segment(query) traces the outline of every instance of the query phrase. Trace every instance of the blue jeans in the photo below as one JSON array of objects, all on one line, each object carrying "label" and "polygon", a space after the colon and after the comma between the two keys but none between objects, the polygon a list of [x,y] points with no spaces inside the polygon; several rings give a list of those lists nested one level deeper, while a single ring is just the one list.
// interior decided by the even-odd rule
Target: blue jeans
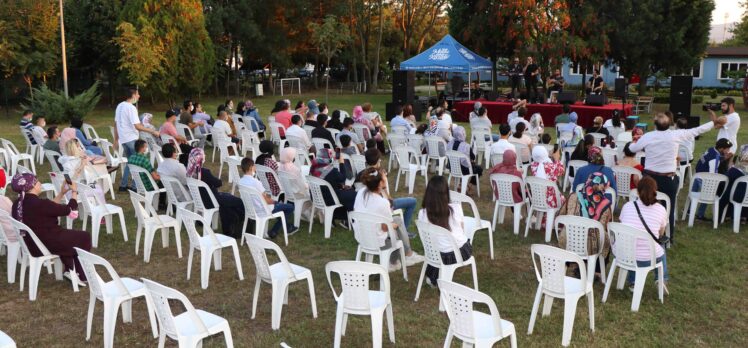
[{"label": "blue jeans", "polygon": [[[136,141],[134,140],[129,142],[121,144],[123,148],[123,157],[128,158],[135,153],[134,145]],[[129,168],[125,164],[125,168],[120,182],[120,187],[127,187],[130,176]]]},{"label": "blue jeans", "polygon": [[[662,253],[664,254],[660,257],[656,258],[656,262],[662,262],[664,277],[665,281],[669,280],[669,275],[667,267],[666,257],[666,253]],[[634,272],[628,272],[627,278],[628,284],[634,284],[635,276]],[[646,267],[650,266],[650,260],[644,261],[637,260],[637,266],[642,267]],[[655,280],[659,279],[658,269],[656,267],[654,271],[655,273]]]},{"label": "blue jeans", "polygon": [[[294,205],[285,203],[275,203],[272,213],[283,212],[285,216],[286,226],[287,231],[293,230],[293,221]],[[273,239],[278,234],[281,227],[280,221],[276,221],[271,229],[267,234]]]},{"label": "blue jeans", "polygon": [[412,217],[414,213],[417,202],[415,198],[411,197],[404,197],[398,198],[393,199],[393,210],[402,209],[404,214],[403,218],[406,230],[409,228]]}]

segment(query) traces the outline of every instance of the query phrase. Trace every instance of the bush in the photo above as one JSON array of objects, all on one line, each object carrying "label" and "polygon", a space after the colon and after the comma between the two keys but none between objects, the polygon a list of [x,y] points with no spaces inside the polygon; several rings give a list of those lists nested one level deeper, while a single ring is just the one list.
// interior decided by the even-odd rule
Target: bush
[{"label": "bush", "polygon": [[22,108],[32,110],[37,116],[44,116],[48,124],[65,124],[74,118],[83,118],[95,108],[101,98],[98,92],[99,80],[88,89],[82,93],[74,97],[66,98],[63,93],[54,92],[44,85],[40,88],[35,88],[33,92],[33,98],[29,97],[26,103],[21,105]]},{"label": "bush", "polygon": [[[670,100],[668,99],[670,98],[669,93],[655,93],[653,102],[655,103],[662,104],[669,104]],[[692,104],[699,104],[703,103],[704,99],[703,96],[695,95],[693,96],[692,97]]]}]

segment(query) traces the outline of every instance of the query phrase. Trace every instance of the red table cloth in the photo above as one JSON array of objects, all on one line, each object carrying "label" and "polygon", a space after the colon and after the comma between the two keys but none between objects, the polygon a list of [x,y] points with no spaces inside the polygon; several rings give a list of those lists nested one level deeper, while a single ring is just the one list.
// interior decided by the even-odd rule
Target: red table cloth
[{"label": "red table cloth", "polygon": [[[623,110],[623,114],[621,118],[625,120],[625,117],[632,114],[632,104],[610,104],[602,106],[589,106],[578,102],[571,106],[571,111],[577,112],[578,118],[577,124],[585,128],[592,127],[595,116],[601,116],[606,120],[612,117],[614,110]],[[533,113],[540,113],[543,119],[544,125],[547,127],[555,125],[555,117],[562,113],[562,104],[527,104],[528,113],[526,117],[527,121]],[[508,114],[512,112],[512,104],[508,102],[500,102],[480,101],[484,107],[488,108],[488,116],[494,124],[506,123]],[[456,104],[455,108],[461,116],[456,118],[453,116],[454,120],[460,122],[469,122],[469,113],[473,110],[475,101],[464,101]]]}]

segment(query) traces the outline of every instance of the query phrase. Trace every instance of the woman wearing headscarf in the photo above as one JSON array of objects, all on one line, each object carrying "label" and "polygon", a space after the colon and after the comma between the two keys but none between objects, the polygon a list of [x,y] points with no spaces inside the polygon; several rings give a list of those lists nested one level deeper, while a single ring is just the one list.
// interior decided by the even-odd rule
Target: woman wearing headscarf
[{"label": "woman wearing headscarf", "polygon": [[[367,126],[372,137],[377,143],[377,148],[381,151],[379,152],[385,153],[385,150],[383,138],[384,129],[383,126],[376,127],[372,121],[367,118],[362,106],[358,105],[354,107],[352,113],[354,122],[360,124]],[[365,141],[369,139],[363,139]]]},{"label": "woman wearing headscarf", "polygon": [[[91,237],[87,232],[78,230],[66,229],[59,226],[58,218],[66,216],[77,219],[77,187],[75,183],[71,185],[63,185],[59,193],[51,200],[40,198],[42,187],[36,176],[30,173],[18,174],[14,176],[10,187],[19,195],[12,207],[12,217],[28,226],[51,253],[59,256],[64,266],[66,278],[72,279],[69,272],[82,269],[77,257],[74,246],[90,252],[91,246]],[[35,256],[41,256],[42,254],[28,234],[22,233],[31,254]],[[61,199],[69,192],[71,193],[71,197],[67,204],[60,204]],[[85,273],[80,272],[77,277],[82,281],[86,281]]]},{"label": "woman wearing headscarf", "polygon": [[540,113],[534,113],[531,117],[529,122],[530,126],[526,131],[533,141],[533,144],[537,144],[540,137],[544,132],[544,126],[543,119]]},{"label": "woman wearing headscarf", "polygon": [[[341,224],[347,227],[347,212],[353,210],[356,196],[356,191],[345,184],[346,180],[345,171],[345,161],[341,158],[337,159],[338,166],[334,166],[335,155],[333,150],[324,148],[318,150],[317,155],[312,164],[310,171],[310,175],[320,178],[328,182],[332,187],[339,200],[343,207],[335,210],[334,215],[334,219],[340,220]],[[323,191],[325,203],[329,205],[334,203],[332,196],[329,192]]]},{"label": "woman wearing headscarf", "polygon": [[309,196],[309,189],[302,172],[300,168],[294,163],[297,156],[297,152],[295,148],[291,147],[286,147],[280,151],[280,162],[278,170],[278,174],[289,178],[288,182],[292,187],[286,189],[290,190],[289,194],[292,193],[297,196]]},{"label": "woman wearing headscarf", "polygon": [[[273,157],[274,153],[274,145],[272,141],[266,140],[262,140],[259,145],[259,149],[261,153],[256,159],[255,162],[256,164],[265,166],[269,168],[273,171],[277,173],[278,169],[278,164]],[[273,196],[277,196],[280,192],[280,188],[279,184],[270,173],[265,174],[270,187],[271,193]]]},{"label": "woman wearing headscarf", "polygon": [[[194,148],[189,155],[187,169],[187,177],[200,180],[206,183],[210,189],[218,204],[221,226],[223,234],[239,239],[244,231],[241,231],[242,223],[244,216],[244,207],[241,199],[231,194],[223,192],[219,192],[218,189],[222,185],[222,181],[214,176],[209,169],[203,167],[205,156],[204,151],[200,148]],[[203,203],[207,209],[215,208],[208,194],[201,189],[201,198]]]},{"label": "woman wearing headscarf", "polygon": [[[612,217],[612,198],[605,192],[611,185],[606,175],[600,172],[593,172],[586,179],[583,187],[579,191],[574,191],[570,194],[566,203],[559,211],[559,215],[571,215],[584,217],[598,221],[605,227]],[[607,262],[609,255],[610,246],[608,238],[604,238],[605,241],[603,246],[599,246],[599,233],[606,234],[606,230],[599,231],[591,228],[588,232],[587,247],[589,255],[599,253]],[[565,227],[561,227],[558,238],[560,247],[564,248],[566,245]],[[596,266],[596,274],[601,273],[599,261]]]},{"label": "woman wearing headscarf", "polygon": [[[515,176],[521,179],[523,178],[522,173],[516,166],[517,154],[512,150],[504,150],[502,157],[502,162],[497,164],[490,169],[489,175],[496,174],[506,174]],[[521,193],[521,188],[520,183],[513,183],[512,188],[513,202],[518,203],[523,200]],[[492,180],[491,182],[495,200],[498,199],[499,193],[498,188]]]},{"label": "woman wearing headscarf", "polygon": [[581,167],[574,176],[574,180],[572,184],[572,189],[584,183],[592,173],[599,172],[606,176],[610,186],[616,189],[616,182],[613,170],[609,167],[605,166],[605,164],[601,148],[593,146],[588,149],[588,165]]},{"label": "woman wearing headscarf", "polygon": [[265,130],[265,125],[262,120],[259,114],[257,109],[251,100],[246,100],[244,103],[242,113],[241,112],[242,117],[250,117],[254,119],[257,123],[258,129],[254,129],[254,124],[252,131],[257,132],[261,132]]},{"label": "woman wearing headscarf", "polygon": [[[720,200],[720,211],[724,211],[726,209],[727,216],[733,218],[734,210],[729,202],[731,198],[736,201],[741,202],[745,196],[747,185],[744,183],[739,184],[735,189],[735,193],[733,197],[730,197],[734,185],[736,180],[748,174],[748,151],[743,151],[738,159],[736,155],[736,163],[728,169],[725,174],[728,178],[728,183],[724,192]],[[741,209],[742,213],[740,218],[742,219],[748,215],[748,209]]]},{"label": "woman wearing headscarf", "polygon": [[[463,174],[468,174],[472,168],[472,174],[477,174],[478,177],[482,176],[483,168],[474,162],[476,157],[472,150],[472,147],[466,141],[466,132],[463,126],[455,126],[452,131],[453,135],[453,140],[448,145],[449,149],[460,152],[468,156],[469,160],[465,159],[461,159],[461,169]],[[470,183],[469,192],[474,190],[474,186],[478,180],[474,177],[472,177]]]},{"label": "woman wearing headscarf", "polygon": [[[437,115],[433,115],[429,117],[429,122],[427,128],[423,133],[423,137],[428,137],[433,136],[440,137],[447,143],[451,141],[452,137],[447,130],[438,128],[438,123],[439,121]],[[442,148],[440,145],[439,150],[440,157],[446,155],[446,148]],[[426,153],[426,143],[424,140],[424,153]]]},{"label": "woman wearing headscarf", "polygon": [[[532,157],[533,161],[530,167],[532,175],[540,178],[549,180],[555,183],[564,175],[564,166],[559,160],[559,153],[557,152],[553,154],[553,159],[550,158],[547,149],[542,146],[537,146],[532,149]],[[565,197],[561,194],[561,202],[556,202],[556,190],[559,188],[549,187],[546,194],[546,202],[551,207],[560,207],[563,203]]]}]

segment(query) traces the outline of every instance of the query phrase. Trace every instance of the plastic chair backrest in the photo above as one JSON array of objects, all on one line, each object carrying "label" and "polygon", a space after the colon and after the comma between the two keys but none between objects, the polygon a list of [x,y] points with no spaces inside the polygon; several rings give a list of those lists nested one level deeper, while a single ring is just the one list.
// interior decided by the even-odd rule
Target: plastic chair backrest
[{"label": "plastic chair backrest", "polygon": [[618,152],[614,149],[609,148],[605,147],[607,148],[602,148],[602,155],[604,159],[605,166],[612,167],[618,164]]},{"label": "plastic chair backrest", "polygon": [[366,161],[365,156],[359,154],[349,155],[352,164],[356,173],[357,174],[365,169],[367,165],[366,166]]},{"label": "plastic chair backrest", "polygon": [[155,211],[151,205],[146,203],[145,197],[133,191],[129,191],[131,202],[135,211],[137,218],[139,222],[144,223],[148,220],[153,219],[158,225],[162,226],[163,224],[159,216]]},{"label": "plastic chair backrest", "polygon": [[737,187],[742,184],[746,187],[748,187],[748,176],[743,176],[734,181],[732,189],[729,197],[731,202],[745,206],[748,206],[748,193],[744,195],[744,197],[743,198],[736,201],[734,198]]},{"label": "plastic chair backrest", "polygon": [[503,153],[491,153],[490,157],[492,166],[503,163]]},{"label": "plastic chair backrest", "polygon": [[371,139],[371,134],[369,129],[366,125],[358,123],[354,123],[352,127],[357,136],[360,143],[365,143],[370,137]]},{"label": "plastic chair backrest", "polygon": [[[722,195],[718,195],[718,190],[721,182],[725,187],[729,179],[725,175],[716,173],[698,172],[700,173],[694,173],[693,179],[694,181],[700,179],[701,181],[701,188],[698,199],[702,202],[711,202],[717,200]],[[724,187],[722,194],[724,194]]]},{"label": "plastic chair backrest", "polygon": [[92,125],[85,123],[83,123],[81,129],[87,139],[91,140],[98,139],[100,138],[97,133],[95,129]]},{"label": "plastic chair backrest", "polygon": [[121,294],[121,296],[129,296],[130,293],[110,263],[102,257],[86,251],[79,248],[75,247],[76,254],[88,281],[88,285],[91,292],[98,298],[103,300],[103,288],[106,283],[100,276],[97,271],[95,266],[99,265],[105,268],[113,282]]},{"label": "plastic chair backrest", "polygon": [[[369,280],[372,275],[379,275],[380,279],[380,291],[385,292],[386,302],[390,303],[390,282],[388,272],[379,264],[355,261],[334,261],[326,264],[325,271],[327,275],[329,285],[337,302],[342,299],[344,308],[351,311],[368,311],[371,306],[369,298]],[[336,273],[340,276],[341,292],[337,293],[332,281],[332,273]]]},{"label": "plastic chair backrest", "polygon": [[424,136],[420,134],[408,134],[406,138],[407,138],[407,142],[410,147],[415,151],[420,154],[422,151],[422,149],[424,141]]},{"label": "plastic chair backrest", "polygon": [[168,300],[177,300],[182,303],[190,320],[193,331],[191,333],[202,336],[208,333],[207,327],[197,314],[195,309],[187,297],[180,292],[176,290],[147,279],[141,278],[142,281],[154,305],[156,314],[159,322],[159,328],[172,337],[179,337],[179,330]]},{"label": "plastic chair backrest", "polygon": [[565,249],[580,256],[589,256],[588,243],[589,231],[595,229],[598,231],[598,241],[597,243],[599,250],[602,250],[605,236],[605,230],[603,226],[599,221],[579,216],[565,215],[557,216],[555,224],[556,231],[560,231],[560,226],[564,225],[566,236],[566,244]]},{"label": "plastic chair backrest", "polygon": [[[14,144],[10,141],[6,139],[0,139],[0,141],[5,149],[8,153],[8,154],[12,156],[17,155],[20,153]],[[25,137],[23,137],[27,139],[29,138]]]},{"label": "plastic chair backrest", "polygon": [[546,197],[549,188],[553,188],[557,197],[556,198],[556,202],[560,203],[560,191],[555,183],[549,180],[531,176],[525,178],[526,187],[528,187],[527,191],[532,205],[535,209],[547,209],[549,208]]},{"label": "plastic chair backrest", "polygon": [[[478,221],[481,220],[479,211],[475,202],[471,197],[462,193],[455,191],[450,190],[449,193],[451,203],[458,203],[461,207],[463,203],[464,204],[468,204],[471,210],[472,216],[472,217]],[[471,215],[466,215],[467,217],[471,216]]]},{"label": "plastic chair backrest", "polygon": [[311,141],[317,151],[322,148],[332,149],[336,148],[334,144],[330,143],[330,141],[326,139],[315,137],[311,137]]},{"label": "plastic chair backrest", "polygon": [[[533,244],[531,247],[531,253],[534,267],[537,279],[542,285],[544,292],[563,298],[566,291],[565,282],[567,267],[567,263],[576,263],[580,271],[580,279],[583,284],[587,284],[587,278],[586,265],[580,256],[568,251],[548,245],[540,244]],[[540,262],[540,268],[538,264],[538,258]]]},{"label": "plastic chair backrest", "polygon": [[62,158],[62,155],[58,152],[51,150],[45,150],[44,152],[47,159],[50,164],[52,171],[57,172],[61,172],[63,171],[58,161],[61,156]]},{"label": "plastic chair backrest", "polygon": [[[256,210],[256,206],[255,201],[257,195],[262,200],[262,194],[252,187],[245,186],[239,184],[238,189],[244,208],[244,212],[247,218],[249,218],[253,220],[257,220],[259,214]],[[266,208],[265,214],[260,216],[266,216],[268,212]],[[263,206],[265,206],[264,203],[263,201]]]},{"label": "plastic chair backrest", "polygon": [[419,165],[419,156],[409,147],[401,147],[403,146],[394,148],[396,155],[397,160],[400,170],[410,171],[410,164],[414,164]]},{"label": "plastic chair backrest", "polygon": [[[392,217],[386,217],[369,213],[352,211],[347,214],[352,222],[352,226],[354,233],[354,237],[358,243],[365,249],[372,250],[379,250],[381,246],[379,237],[382,233],[386,233],[390,235],[390,238],[395,238],[396,234],[392,225],[393,222]],[[382,230],[382,224],[386,224],[389,228],[386,232]]]},{"label": "plastic chair backrest", "polygon": [[269,167],[263,165],[255,164],[257,175],[256,175],[258,179],[262,184],[266,192],[272,193],[270,182],[272,179],[276,183],[280,182],[279,181],[277,173]]},{"label": "plastic chair backrest", "polygon": [[637,240],[644,240],[649,250],[650,265],[654,266],[656,258],[655,253],[656,249],[654,240],[647,232],[621,223],[613,222],[609,222],[607,226],[611,250],[618,264],[622,265],[629,268],[637,268]]},{"label": "plastic chair backrest", "polygon": [[525,144],[518,143],[514,142],[512,142],[515,148],[517,156],[518,162],[520,162],[524,164],[530,163],[531,159],[531,153],[529,147]]},{"label": "plastic chair backrest", "polygon": [[98,208],[107,211],[107,204],[105,201],[101,202],[101,198],[99,195],[95,194],[93,189],[84,183],[78,181],[77,186],[79,193],[78,201],[82,204],[85,211],[89,212],[93,212],[94,208]]},{"label": "plastic chair backrest", "polygon": [[513,193],[513,184],[516,183],[520,185],[521,197],[525,198],[525,184],[522,179],[513,175],[496,173],[498,174],[490,174],[490,179],[492,187],[494,200],[498,201],[500,204],[509,205],[519,204],[514,202]]},{"label": "plastic chair backrest", "polygon": [[[187,231],[191,246],[195,246],[200,245],[200,240],[201,236],[197,229],[196,225],[196,221],[201,221],[202,217],[201,216],[183,208],[178,208],[181,220]],[[210,237],[214,245],[220,245],[220,242],[215,235],[213,230],[208,224],[203,227],[203,237],[208,236]]]},{"label": "plastic chair backrest", "polygon": [[[295,183],[290,180],[292,174],[285,171],[279,168],[279,173],[280,185],[283,191],[286,195],[288,200],[296,202],[294,201],[301,199],[309,199],[308,194],[301,194],[292,188],[298,187],[304,183]],[[305,180],[303,176],[301,176],[300,180]]]},{"label": "plastic chair backrest", "polygon": [[42,254],[42,256],[47,256],[52,255],[51,253],[36,235],[28,226],[21,222],[9,216],[10,215],[3,211],[2,214],[7,214],[10,221],[11,221],[16,239],[20,242],[24,254],[28,255],[32,255],[29,250],[28,243],[29,241],[23,238],[24,234],[25,235],[29,236],[31,241]]},{"label": "plastic chair backrest", "polygon": [[395,133],[390,133],[392,134],[388,134],[387,138],[391,146],[391,148],[396,149],[407,146],[408,141],[407,140],[406,136],[401,134]]},{"label": "plastic chair backrest", "polygon": [[619,194],[629,194],[631,187],[632,176],[634,176],[641,180],[642,175],[640,171],[636,169],[631,167],[621,166],[613,166],[612,168],[616,182],[616,189]]},{"label": "plastic chair backrest", "polygon": [[267,250],[271,250],[275,252],[283,268],[285,268],[286,274],[290,279],[294,279],[294,273],[291,268],[289,263],[280,247],[272,241],[261,238],[253,234],[244,232],[244,235],[249,249],[254,261],[256,267],[256,271],[260,278],[268,282],[272,282],[272,274],[270,270],[270,264],[267,255]]},{"label": "plastic chair backrest", "polygon": [[180,135],[184,137],[188,140],[192,140],[196,138],[195,137],[191,129],[187,125],[177,122],[176,127],[177,130]]},{"label": "plastic chair backrest", "polygon": [[472,170],[472,166],[468,165],[468,172],[467,174],[463,174],[462,169],[463,161],[467,161],[468,164],[470,163],[468,156],[461,152],[452,150],[448,150],[446,154],[450,165],[449,166],[450,172],[452,176],[459,177],[468,176],[473,174]]},{"label": "plastic chair backrest", "polygon": [[307,151],[308,151],[308,148],[305,142],[299,137],[294,135],[288,134],[286,134],[286,140],[290,146],[298,150]]},{"label": "plastic chair backrest", "polygon": [[324,200],[323,192],[322,188],[326,187],[333,199],[333,205],[340,205],[337,195],[330,184],[326,181],[322,179],[309,175],[307,179],[311,193],[313,205],[317,208],[323,209],[327,207]]},{"label": "plastic chair backrest", "polygon": [[206,208],[202,200],[202,197],[200,192],[200,188],[204,189],[209,197],[212,203],[214,209],[218,209],[219,205],[210,188],[207,184],[200,180],[187,177],[187,186],[193,201],[194,206],[196,212],[202,212],[206,210]]},{"label": "plastic chair backrest", "polygon": [[427,154],[430,159],[437,158],[441,158],[445,156],[440,154],[440,147],[442,151],[446,150],[446,142],[442,138],[434,136],[428,136],[423,138],[426,143]]},{"label": "plastic chair backrest", "polygon": [[388,137],[394,134],[405,136],[409,134],[408,129],[407,127],[399,125],[397,125],[391,127],[391,131],[389,135],[388,133]]},{"label": "plastic chair backrest", "polygon": [[131,175],[136,184],[136,189],[139,194],[143,195],[147,192],[144,184],[143,177],[146,177],[150,182],[152,188],[157,189],[158,187],[155,181],[147,170],[141,167],[132,164],[128,164],[128,167],[131,173]]},{"label": "plastic chair backrest", "polygon": [[278,143],[282,140],[280,131],[285,129],[285,128],[281,123],[275,122],[269,122],[269,126],[271,131],[271,139],[274,143]]},{"label": "plastic chair backrest", "polygon": [[474,312],[473,308],[475,303],[485,304],[489,309],[492,321],[490,325],[498,337],[505,337],[500,324],[501,318],[495,303],[491,297],[481,292],[460,284],[440,279],[438,281],[439,285],[439,289],[442,295],[441,299],[444,303],[447,314],[450,320],[450,327],[457,335],[465,337],[477,337],[476,327],[485,325],[485,323],[474,323]]},{"label": "plastic chair backrest", "polygon": [[30,169],[26,167],[21,165],[17,165],[16,168],[16,173],[24,174],[25,173],[35,174]]},{"label": "plastic chair backrest", "polygon": [[603,142],[607,137],[605,134],[594,132],[590,133],[586,133],[588,134],[595,138],[595,142],[596,146],[603,146]]},{"label": "plastic chair backrest", "polygon": [[[188,202],[192,202],[191,197],[189,193],[181,183],[179,180],[172,176],[162,175],[161,180],[167,195],[167,199],[173,204]],[[177,194],[178,191],[183,198],[180,200]]]},{"label": "plastic chair backrest", "polygon": [[425,221],[418,220],[416,223],[424,250],[424,255],[426,258],[427,262],[433,265],[442,265],[441,252],[439,246],[439,240],[443,238],[450,240],[453,246],[453,250],[457,264],[464,262],[459,249],[449,231],[441,227]]}]

